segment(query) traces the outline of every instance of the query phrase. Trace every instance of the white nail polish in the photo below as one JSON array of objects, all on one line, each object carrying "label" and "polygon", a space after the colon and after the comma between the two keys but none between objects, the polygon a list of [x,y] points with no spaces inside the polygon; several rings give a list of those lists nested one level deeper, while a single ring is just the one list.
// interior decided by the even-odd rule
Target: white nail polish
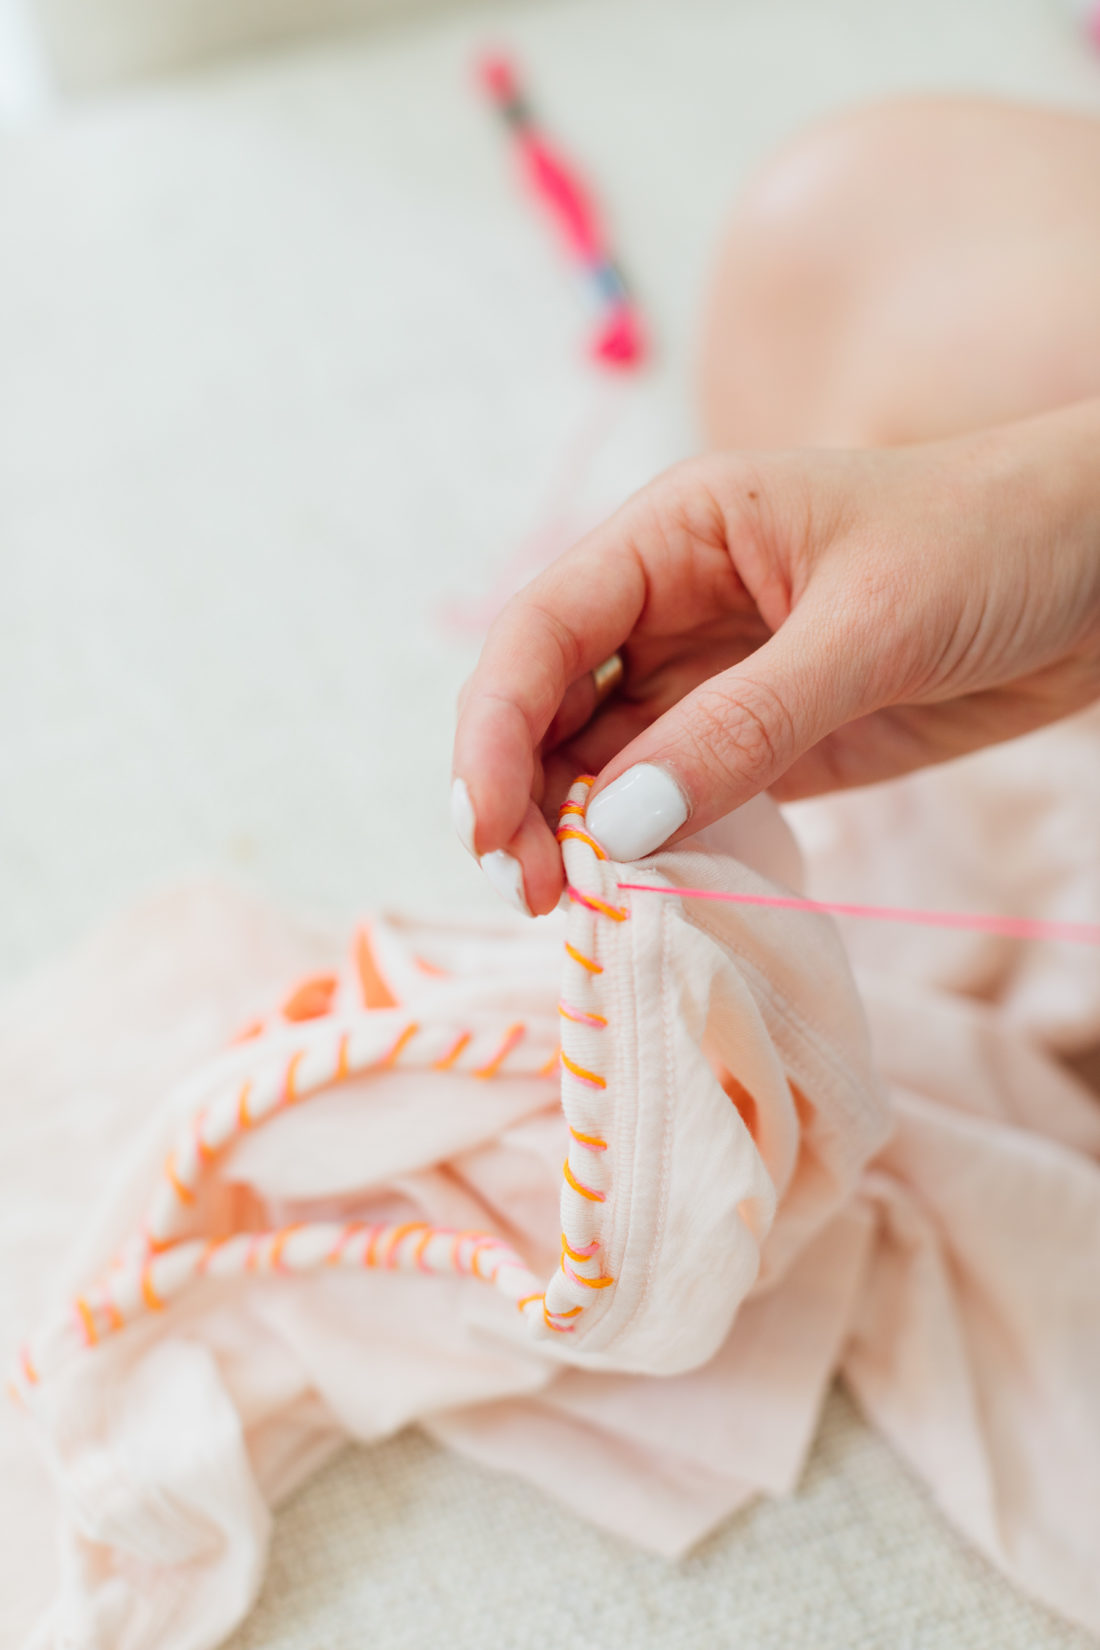
[{"label": "white nail polish", "polygon": [[533,915],[527,903],[524,887],[522,868],[518,860],[504,850],[497,850],[481,857],[479,863],[492,887],[507,903],[522,914],[529,917]]},{"label": "white nail polish", "polygon": [[461,843],[470,854],[476,857],[475,839],[476,825],[476,818],[468,787],[462,778],[454,778],[451,795],[451,812],[453,825]]},{"label": "white nail polish", "polygon": [[585,814],[587,827],[613,860],[631,861],[655,852],[687,819],[689,810],[686,798],[668,771],[654,764],[638,764],[625,772],[590,803]]}]

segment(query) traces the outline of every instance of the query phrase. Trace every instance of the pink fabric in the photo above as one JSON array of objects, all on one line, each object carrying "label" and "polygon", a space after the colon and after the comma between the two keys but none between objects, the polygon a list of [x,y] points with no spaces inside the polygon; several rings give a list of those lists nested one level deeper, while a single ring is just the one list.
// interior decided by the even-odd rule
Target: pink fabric
[{"label": "pink fabric", "polygon": [[[838,1369],[958,1525],[1023,1586],[1072,1617],[1100,1628],[1100,1405],[1100,1107],[1042,1045],[1087,1048],[1100,1006],[1074,975],[1069,1007],[1042,987],[1043,962],[1068,979],[1064,960],[985,940],[950,995],[934,969],[876,964],[857,992],[832,922],[816,914],[616,894],[621,873],[577,837],[563,844],[576,899],[565,918],[492,928],[375,921],[372,951],[399,1007],[364,1008],[362,974],[327,937],[292,928],[229,892],[190,891],[153,903],[17,997],[0,1028],[5,1123],[19,1184],[36,1187],[4,1244],[5,1321],[30,1327],[21,1435],[6,1422],[0,1473],[17,1490],[21,1556],[60,1521],[61,1575],[26,1564],[0,1588],[13,1627],[53,1591],[31,1643],[70,1650],[196,1650],[217,1644],[249,1608],[261,1579],[272,1507],[346,1435],[379,1439],[412,1419],[476,1458],[523,1474],[584,1516],[665,1553],[680,1553],[750,1496],[794,1489],[826,1385]],[[763,891],[799,885],[798,852],[766,799],[691,842],[630,869],[630,880]],[[196,1109],[217,1138],[220,1098],[249,1073],[251,1101],[298,1050],[303,1094],[342,1057],[354,1074],[301,1100],[294,1091],[200,1166],[185,1144]],[[205,1278],[173,1289],[197,1237],[290,1227],[281,1260],[267,1239],[250,1270],[233,1269],[234,1245],[218,1250]],[[1021,814],[1021,830],[1073,805],[1082,770],[1032,764],[1023,741],[1014,782],[1046,800]],[[1086,880],[1094,846],[1067,831],[1054,864],[1047,829],[1049,903],[1028,901],[1026,915],[1083,916],[1060,897]],[[1005,752],[995,754],[983,819],[981,771],[963,770],[959,804],[970,828],[1002,831]],[[289,1024],[273,1010],[287,984],[321,969],[339,975],[327,1015]],[[445,1272],[454,1242],[408,1222],[497,1234],[479,1278]],[[863,873],[883,881],[897,842],[872,828],[897,792],[864,796]],[[354,1217],[400,1233],[382,1266],[314,1264],[320,1254],[368,1255],[370,1236],[339,1237]],[[109,1276],[129,1326],[111,1334],[101,1305],[92,1349],[73,1297],[93,1302]],[[139,1305],[144,1264],[168,1300],[163,1312]],[[151,1262],[132,1236],[144,1219],[164,1245]],[[193,1201],[174,1200],[163,1166],[168,1151]],[[80,1229],[49,1289],[41,1280],[75,1224]],[[838,804],[832,873],[856,798]],[[225,1050],[229,1037],[258,1013],[261,1035]],[[559,1080],[544,1073],[559,1034],[567,1062]],[[43,1446],[53,1485],[35,1475],[30,1442]]]},{"label": "pink fabric", "polygon": [[[1024,738],[875,789],[799,804],[789,812],[808,859],[808,894],[829,899],[964,910],[1071,921],[1100,919],[1100,706]],[[969,935],[850,922],[841,926],[857,974],[882,976],[996,1005],[1000,1016],[1046,1048],[1071,1055],[1100,1046],[1100,948],[1042,943],[1022,945],[979,934]]]}]

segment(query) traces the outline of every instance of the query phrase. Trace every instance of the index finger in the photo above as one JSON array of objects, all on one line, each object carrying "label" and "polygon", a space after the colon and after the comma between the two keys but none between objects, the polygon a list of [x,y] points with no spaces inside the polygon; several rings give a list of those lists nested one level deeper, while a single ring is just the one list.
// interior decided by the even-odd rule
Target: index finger
[{"label": "index finger", "polygon": [[452,773],[465,782],[473,810],[475,847],[479,855],[504,847],[521,827],[532,794],[537,750],[570,684],[612,654],[628,638],[646,602],[646,579],[642,561],[632,543],[625,507],[515,595],[490,628],[479,662],[463,694],[456,730]]}]

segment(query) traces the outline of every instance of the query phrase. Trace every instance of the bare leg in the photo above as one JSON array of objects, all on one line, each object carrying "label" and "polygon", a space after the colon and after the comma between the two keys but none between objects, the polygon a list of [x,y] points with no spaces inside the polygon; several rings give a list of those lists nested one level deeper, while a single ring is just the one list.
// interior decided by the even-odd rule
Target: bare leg
[{"label": "bare leg", "polygon": [[706,435],[713,446],[881,445],[935,438],[1034,413],[1100,392],[1100,121],[990,101],[911,101],[859,110],[810,131],[773,159],[747,188],[736,210],[719,265],[704,331],[701,391]]},{"label": "bare leg", "polygon": [[[704,331],[701,390],[706,431],[713,446],[881,445],[932,439],[1032,414],[1100,392],[1100,122],[991,102],[911,102],[859,111],[804,135],[767,165],[739,202],[721,258]],[[1069,1062],[1100,1093],[1099,1047]],[[891,852],[901,861],[913,845],[897,834],[895,813]]]}]

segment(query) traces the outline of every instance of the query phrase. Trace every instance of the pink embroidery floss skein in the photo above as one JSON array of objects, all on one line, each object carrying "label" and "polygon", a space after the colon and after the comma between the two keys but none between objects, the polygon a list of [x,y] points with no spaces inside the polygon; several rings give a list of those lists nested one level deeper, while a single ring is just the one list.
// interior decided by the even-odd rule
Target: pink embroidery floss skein
[{"label": "pink embroidery floss skein", "polygon": [[1068,8],[1087,39],[1096,50],[1100,51],[1100,0],[1072,0]]},{"label": "pink embroidery floss skein", "polygon": [[499,110],[514,137],[527,185],[554,218],[571,256],[580,264],[595,292],[601,312],[600,326],[590,346],[593,359],[610,368],[633,368],[640,364],[645,354],[644,336],[638,311],[612,255],[609,241],[592,198],[574,171],[540,131],[520,86],[515,66],[504,56],[490,55],[481,62],[479,76],[482,86]]}]

